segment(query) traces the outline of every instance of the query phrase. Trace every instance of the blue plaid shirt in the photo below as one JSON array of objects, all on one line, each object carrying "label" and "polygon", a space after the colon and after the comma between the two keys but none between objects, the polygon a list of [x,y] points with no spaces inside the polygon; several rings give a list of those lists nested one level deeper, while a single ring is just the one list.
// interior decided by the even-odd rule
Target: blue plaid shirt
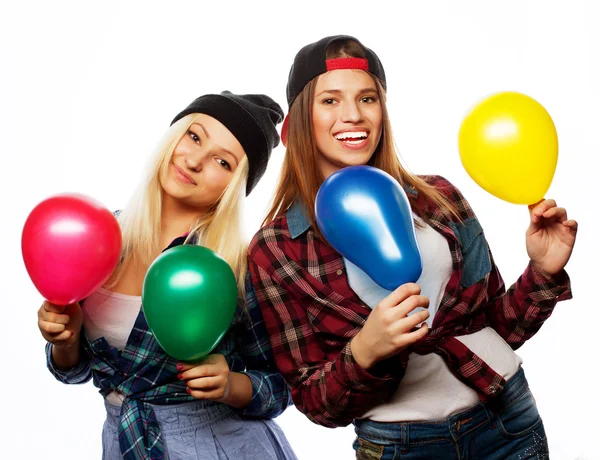
[{"label": "blue plaid shirt", "polygon": [[[194,401],[193,397],[187,394],[185,383],[177,379],[176,360],[166,354],[159,345],[149,328],[141,309],[126,345],[122,351],[110,346],[103,336],[91,343],[83,331],[81,345],[80,362],[70,370],[62,371],[56,368],[51,357],[51,343],[46,346],[47,365],[52,374],[61,382],[68,384],[82,384],[93,378],[93,383],[104,397],[115,390],[125,395],[121,410],[119,433],[119,443],[124,460],[153,459],[164,459],[164,450],[160,430],[151,404],[162,405]],[[224,355],[232,371],[245,373],[251,379],[253,391],[251,402],[243,409],[233,409],[242,415],[254,417],[273,418],[281,414],[291,403],[290,390],[275,366],[269,339],[249,276],[246,281],[246,305],[240,302],[229,330],[212,353],[219,353]],[[179,237],[168,248],[183,244],[186,237]]]}]

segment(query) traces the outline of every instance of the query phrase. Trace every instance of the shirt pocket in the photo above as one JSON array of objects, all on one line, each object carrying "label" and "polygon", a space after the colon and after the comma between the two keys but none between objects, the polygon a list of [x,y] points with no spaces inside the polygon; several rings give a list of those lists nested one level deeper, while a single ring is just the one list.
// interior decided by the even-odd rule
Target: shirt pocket
[{"label": "shirt pocket", "polygon": [[482,228],[478,220],[474,217],[462,221],[461,224],[450,223],[450,226],[454,232],[458,240],[462,256],[462,265],[461,286],[468,287],[484,278],[491,270],[491,262],[488,248]]}]

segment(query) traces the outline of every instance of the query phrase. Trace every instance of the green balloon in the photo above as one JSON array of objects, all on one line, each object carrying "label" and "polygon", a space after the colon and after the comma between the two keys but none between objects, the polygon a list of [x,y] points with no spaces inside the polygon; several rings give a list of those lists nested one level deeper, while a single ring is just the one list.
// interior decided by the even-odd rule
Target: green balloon
[{"label": "green balloon", "polygon": [[164,252],[153,261],[146,274],[142,290],[142,308],[148,324],[159,344],[167,354],[180,361],[195,361],[209,354],[222,338],[231,324],[236,308],[238,296],[236,280],[233,271],[226,261],[213,251],[205,247],[194,245],[180,245],[172,248]]}]

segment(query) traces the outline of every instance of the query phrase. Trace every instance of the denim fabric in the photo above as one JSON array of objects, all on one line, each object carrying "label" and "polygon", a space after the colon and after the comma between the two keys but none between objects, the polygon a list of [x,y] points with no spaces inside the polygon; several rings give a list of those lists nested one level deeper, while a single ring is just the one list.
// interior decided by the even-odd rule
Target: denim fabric
[{"label": "denim fabric", "polygon": [[491,271],[491,263],[487,243],[481,226],[479,221],[473,217],[465,220],[460,224],[450,222],[449,225],[456,236],[460,245],[463,261],[461,279],[461,285],[465,287],[469,287],[480,280]]},{"label": "denim fabric", "polygon": [[[189,460],[193,459],[220,460],[240,459],[245,460],[293,460],[297,458],[280,428],[274,420],[246,417],[237,413],[227,405],[206,401],[195,401],[176,405],[153,406],[163,439],[166,460]],[[121,455],[118,437],[118,430],[121,408],[105,401],[107,416],[102,431],[103,460],[121,460]]]},{"label": "denim fabric", "polygon": [[442,420],[419,422],[393,423],[382,423],[365,419],[355,421],[355,429],[357,436],[354,446],[358,459],[382,460],[403,459],[409,460],[424,459],[449,459],[465,460],[469,459],[502,460],[545,459],[549,458],[548,446],[542,420],[539,414],[532,394],[528,386],[523,369],[520,369],[518,373],[508,381],[503,392],[494,400],[486,404],[480,403],[469,409]]}]

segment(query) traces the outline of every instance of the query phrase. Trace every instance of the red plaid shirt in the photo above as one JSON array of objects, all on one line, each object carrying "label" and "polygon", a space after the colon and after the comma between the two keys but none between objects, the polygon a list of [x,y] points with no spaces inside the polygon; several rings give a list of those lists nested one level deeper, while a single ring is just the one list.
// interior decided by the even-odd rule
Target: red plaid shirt
[{"label": "red plaid shirt", "polygon": [[440,176],[422,176],[456,206],[462,220],[450,219],[416,190],[407,190],[414,211],[447,239],[453,263],[452,273],[428,336],[417,344],[367,370],[362,369],[353,358],[349,342],[362,327],[371,310],[350,288],[342,256],[315,237],[301,205],[295,204],[286,213],[263,228],[253,238],[249,250],[250,269],[257,296],[269,333],[277,365],[291,387],[294,404],[315,423],[330,427],[345,426],[374,406],[388,400],[394,393],[405,370],[409,353],[437,353],[444,359],[455,376],[467,385],[475,389],[484,401],[502,392],[506,381],[455,337],[491,327],[515,350],[538,331],[558,301],[571,298],[570,281],[564,270],[549,281],[530,264],[518,280],[507,291],[491,255],[480,225],[466,200],[454,186]]}]

